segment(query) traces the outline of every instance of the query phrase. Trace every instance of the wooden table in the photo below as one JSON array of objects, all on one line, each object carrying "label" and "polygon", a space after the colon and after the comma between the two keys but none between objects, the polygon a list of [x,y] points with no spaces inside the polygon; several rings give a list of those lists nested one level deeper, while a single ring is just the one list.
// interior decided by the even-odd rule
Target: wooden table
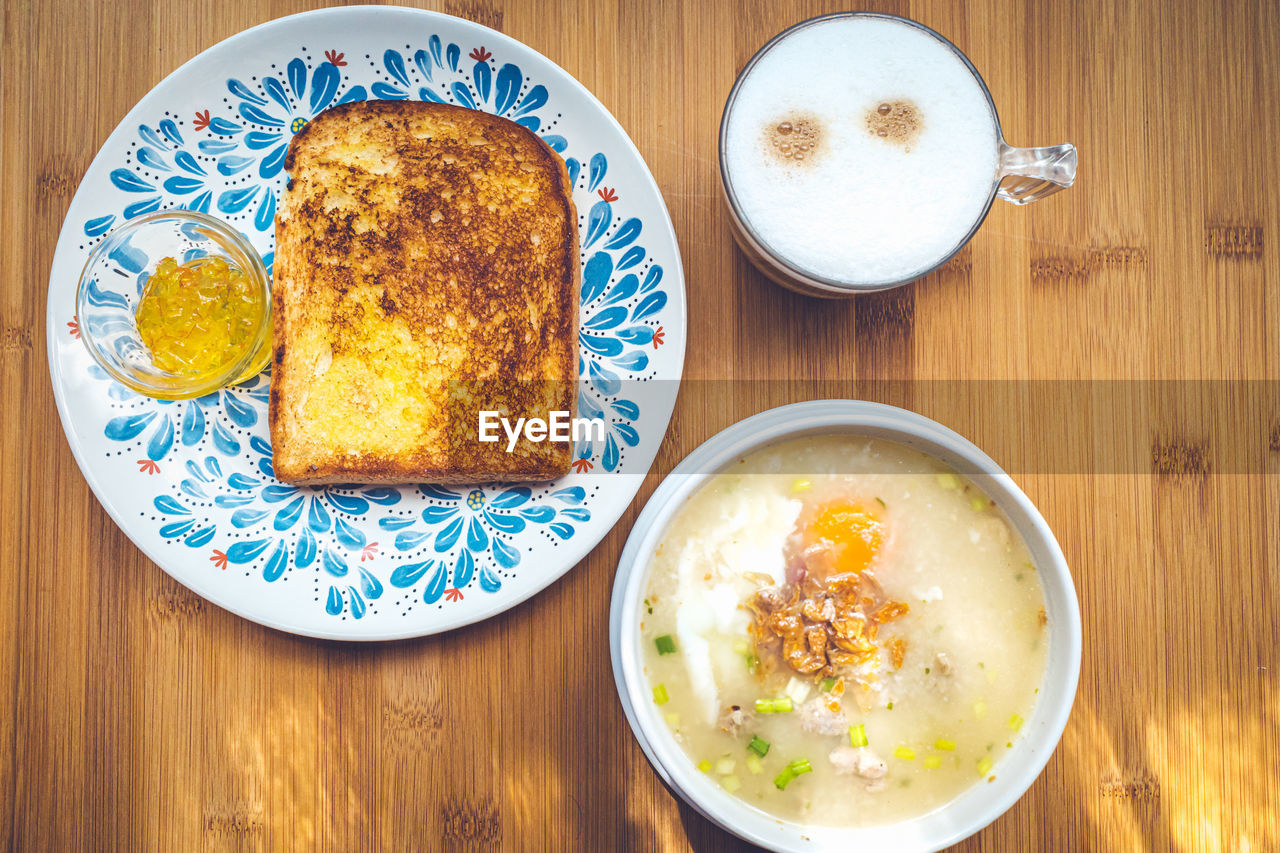
[{"label": "wooden table", "polygon": [[690,334],[683,395],[648,484],[611,534],[560,583],[497,619],[443,636],[372,647],[298,639],[243,621],[195,597],[143,557],[92,497],[63,439],[50,390],[44,334],[46,280],[64,211],[93,154],[127,110],[172,68],[228,35],[307,5],[289,2],[5,2],[1,68],[0,397],[0,846],[19,849],[393,849],[722,850],[740,846],[666,793],[635,744],[616,700],[605,633],[613,569],[636,512],[661,476],[711,433],[766,406],[815,395],[855,395],[907,404],[965,433],[1015,474],[1060,537],[1079,590],[1086,639],[1079,693],[1064,739],[1039,781],[1004,817],[959,850],[1280,850],[1280,688],[1276,683],[1280,582],[1280,420],[1273,387],[1280,374],[1279,206],[1274,157],[1280,132],[1280,16],[1274,4],[1150,2],[884,2],[873,6],[919,19],[952,38],[983,72],[1015,144],[1077,143],[1081,175],[1074,189],[1024,210],[998,203],[975,242],[943,272],[889,294],[831,304],[798,297],[767,283],[732,245],[719,193],[715,148],[720,108],[737,70],[772,33],[833,3],[449,2],[443,9],[502,30],[549,56],[594,91],[631,134],[664,191],[686,262]]}]

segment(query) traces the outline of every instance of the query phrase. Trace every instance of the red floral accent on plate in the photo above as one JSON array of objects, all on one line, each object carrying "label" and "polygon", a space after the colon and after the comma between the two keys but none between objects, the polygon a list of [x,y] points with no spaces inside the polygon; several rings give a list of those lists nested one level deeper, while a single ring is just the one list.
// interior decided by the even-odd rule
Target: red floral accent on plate
[{"label": "red floral accent on plate", "polygon": [[660,325],[654,333],[652,342],[655,349],[656,349],[664,343],[664,328]]},{"label": "red floral accent on plate", "polygon": [[80,339],[80,328],[78,322],[78,315],[73,315],[73,320],[67,322],[69,333],[73,338]]},{"label": "red floral accent on plate", "polygon": [[599,196],[606,202],[613,202],[619,200],[614,188],[603,187],[597,191]]},{"label": "red floral accent on plate", "polygon": [[492,53],[489,52],[482,46],[470,51],[469,57],[478,62],[482,62],[486,61],[492,57]]},{"label": "red floral accent on plate", "polygon": [[136,460],[138,465],[140,466],[140,472],[148,474],[154,474],[159,473],[160,468],[157,462],[147,458]]},{"label": "red floral accent on plate", "polygon": [[448,588],[444,594],[446,600],[453,601],[462,600],[464,596],[462,590],[457,588]]},{"label": "red floral accent on plate", "polygon": [[206,109],[207,110],[195,112],[194,129],[198,131],[207,129],[211,122],[211,116],[210,111]]},{"label": "red floral accent on plate", "polygon": [[593,465],[589,458],[584,457],[573,461],[572,466],[575,471],[579,473],[584,473],[592,469]]},{"label": "red floral accent on plate", "polygon": [[214,549],[210,558],[210,561],[214,563],[216,568],[224,570],[227,568],[228,563],[228,559],[226,554],[220,550]]},{"label": "red floral accent on plate", "polygon": [[344,53],[333,50],[329,50],[324,53],[326,58],[334,67],[342,67],[348,65],[344,59]]},{"label": "red floral accent on plate", "polygon": [[377,542],[372,542],[362,548],[361,557],[361,562],[374,559],[378,551]]}]

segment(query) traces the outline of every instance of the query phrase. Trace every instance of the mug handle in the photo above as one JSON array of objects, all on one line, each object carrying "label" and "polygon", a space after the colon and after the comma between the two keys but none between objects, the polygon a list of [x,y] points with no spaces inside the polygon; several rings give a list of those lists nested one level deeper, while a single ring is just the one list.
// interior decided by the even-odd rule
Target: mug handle
[{"label": "mug handle", "polygon": [[1027,148],[1013,147],[1002,141],[999,153],[998,174],[998,197],[1013,204],[1022,205],[1035,201],[1071,186],[1075,179],[1077,164],[1077,149],[1070,143],[1047,147]]}]

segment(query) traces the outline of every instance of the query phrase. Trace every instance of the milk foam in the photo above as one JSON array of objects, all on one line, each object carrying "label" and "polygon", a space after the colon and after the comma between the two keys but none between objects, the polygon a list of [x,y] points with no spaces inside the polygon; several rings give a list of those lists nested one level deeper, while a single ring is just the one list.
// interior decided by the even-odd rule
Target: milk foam
[{"label": "milk foam", "polygon": [[[961,59],[945,44],[913,26],[888,19],[852,17],[810,25],[784,38],[759,59],[743,80],[728,117],[724,162],[743,217],[771,252],[820,277],[856,284],[884,283],[922,273],[958,247],[985,209],[997,170],[997,136],[994,116],[981,86]],[[908,143],[876,135],[867,114],[883,104],[913,103],[921,124]],[[810,155],[797,159],[779,156],[776,129],[792,116],[807,116],[821,124],[821,139]]]}]

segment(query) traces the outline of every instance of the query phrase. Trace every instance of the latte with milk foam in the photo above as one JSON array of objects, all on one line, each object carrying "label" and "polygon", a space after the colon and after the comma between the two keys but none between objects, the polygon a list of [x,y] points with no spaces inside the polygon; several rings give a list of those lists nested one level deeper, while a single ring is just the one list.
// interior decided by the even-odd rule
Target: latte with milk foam
[{"label": "latte with milk foam", "polygon": [[769,252],[810,275],[852,285],[874,285],[914,278],[937,265],[961,245],[984,214],[992,195],[997,169],[998,130],[994,110],[977,76],[952,47],[926,30],[895,19],[852,16],[822,20],[797,29],[775,42],[743,76],[725,119],[724,168],[742,219]]}]

